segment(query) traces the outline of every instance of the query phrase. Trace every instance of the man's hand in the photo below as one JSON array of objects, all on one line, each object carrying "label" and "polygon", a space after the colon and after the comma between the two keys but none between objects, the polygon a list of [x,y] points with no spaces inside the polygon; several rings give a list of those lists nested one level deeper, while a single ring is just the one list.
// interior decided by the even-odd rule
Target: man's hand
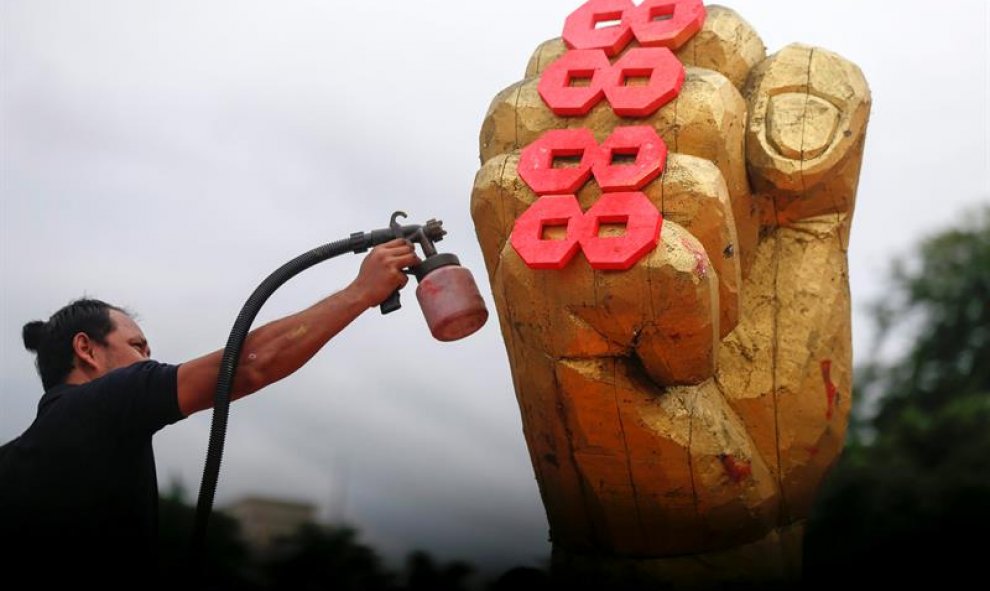
[{"label": "man's hand", "polygon": [[402,269],[417,265],[421,262],[414,249],[412,243],[404,239],[396,239],[376,247],[364,258],[357,278],[348,286],[362,302],[367,302],[367,307],[378,306],[397,289],[404,287],[408,281],[408,276],[403,273]]}]

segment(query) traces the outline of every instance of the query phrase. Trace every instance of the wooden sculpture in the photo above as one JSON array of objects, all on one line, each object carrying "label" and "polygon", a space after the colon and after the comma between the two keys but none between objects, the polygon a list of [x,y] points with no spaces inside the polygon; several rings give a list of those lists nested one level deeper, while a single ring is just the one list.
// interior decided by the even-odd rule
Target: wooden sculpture
[{"label": "wooden sculpture", "polygon": [[524,79],[496,95],[479,136],[482,166],[475,179],[471,207],[498,311],[529,451],[549,520],[556,569],[677,583],[792,579],[799,571],[803,525],[822,479],[842,449],[851,399],[850,305],[846,253],[871,97],[857,66],[826,50],[794,44],[769,57],[758,34],[734,10],[690,0],[591,0],[568,17],[562,38],[544,42],[533,54]]}]

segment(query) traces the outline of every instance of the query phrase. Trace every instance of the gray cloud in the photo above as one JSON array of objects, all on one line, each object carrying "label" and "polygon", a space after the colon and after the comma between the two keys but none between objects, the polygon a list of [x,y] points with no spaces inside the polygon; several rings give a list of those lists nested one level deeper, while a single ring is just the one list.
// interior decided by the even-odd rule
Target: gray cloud
[{"label": "gray cloud", "polygon": [[[7,0],[2,15],[0,262],[0,441],[14,437],[30,423],[41,392],[19,337],[22,323],[48,314],[84,292],[135,308],[158,358],[176,363],[220,347],[242,302],[266,274],[301,251],[356,231],[384,226],[392,210],[405,208],[415,220],[441,216],[451,234],[440,249],[456,252],[472,270],[494,312],[467,205],[477,162],[477,133],[491,96],[520,77],[533,46],[557,34],[576,1],[475,3],[446,1],[357,3],[171,2]],[[549,553],[547,526],[524,444],[505,354],[495,320],[474,338],[445,346],[431,340],[409,289],[403,311],[385,318],[374,312],[359,319],[301,372],[265,392],[235,405],[218,499],[222,503],[255,491],[321,502],[325,513],[351,520],[394,557],[417,546],[498,566]],[[870,337],[860,305],[881,292],[884,264],[923,234],[952,222],[966,205],[989,199],[987,155],[987,7],[977,0],[955,2],[952,31],[931,29],[928,3],[902,1],[895,12],[882,3],[749,1],[731,4],[759,30],[771,51],[796,40],[833,49],[863,67],[875,97],[851,250],[857,355]],[[161,479],[176,475],[198,487],[210,417],[201,414],[168,429],[155,439]],[[273,296],[259,323],[298,309],[347,284],[361,259],[351,256],[308,271]]]}]

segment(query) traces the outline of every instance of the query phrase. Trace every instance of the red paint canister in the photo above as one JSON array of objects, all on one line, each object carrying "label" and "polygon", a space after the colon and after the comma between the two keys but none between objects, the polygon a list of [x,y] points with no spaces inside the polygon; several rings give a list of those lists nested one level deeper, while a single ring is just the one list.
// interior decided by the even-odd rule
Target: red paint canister
[{"label": "red paint canister", "polygon": [[451,341],[461,339],[474,333],[484,325],[488,317],[488,311],[470,271],[460,265],[456,256],[448,252],[429,256],[413,270],[419,282],[416,294],[426,321],[433,336],[440,341]]}]

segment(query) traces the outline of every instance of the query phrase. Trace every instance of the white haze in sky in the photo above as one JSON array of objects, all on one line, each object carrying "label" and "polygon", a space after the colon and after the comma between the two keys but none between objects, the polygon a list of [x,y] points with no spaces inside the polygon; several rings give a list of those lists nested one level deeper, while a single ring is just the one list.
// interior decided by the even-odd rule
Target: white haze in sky
[{"label": "white haze in sky", "polygon": [[[0,442],[14,438],[31,423],[41,391],[29,354],[21,347],[21,327],[85,293],[135,310],[158,360],[178,363],[221,347],[243,301],[267,274],[300,252],[358,231],[386,226],[392,210],[405,209],[414,223],[441,217],[450,235],[437,246],[458,256],[474,273],[493,313],[494,307],[468,210],[481,122],[493,95],[522,76],[532,48],[558,34],[577,1],[263,1],[1,0],[0,27]],[[394,559],[417,547],[445,558],[464,558],[493,568],[532,563],[549,555],[547,523],[526,450],[497,319],[470,339],[443,345],[430,337],[410,288],[401,311],[384,318],[373,310],[354,323],[298,374],[233,406],[218,497],[219,506],[248,494],[273,495],[317,503],[325,519],[353,522],[367,541]],[[757,28],[771,53],[796,40],[835,51],[861,66],[873,91],[873,107],[850,251],[856,357],[861,361],[871,341],[865,304],[880,295],[890,258],[906,253],[920,237],[956,222],[968,207],[988,201],[988,12],[983,0],[932,2],[742,0],[728,4]],[[203,412],[161,432],[155,439],[160,485],[179,479],[196,494],[211,420]],[[259,323],[293,312],[346,285],[361,259],[349,255],[307,271],[278,292],[261,312]]]}]

